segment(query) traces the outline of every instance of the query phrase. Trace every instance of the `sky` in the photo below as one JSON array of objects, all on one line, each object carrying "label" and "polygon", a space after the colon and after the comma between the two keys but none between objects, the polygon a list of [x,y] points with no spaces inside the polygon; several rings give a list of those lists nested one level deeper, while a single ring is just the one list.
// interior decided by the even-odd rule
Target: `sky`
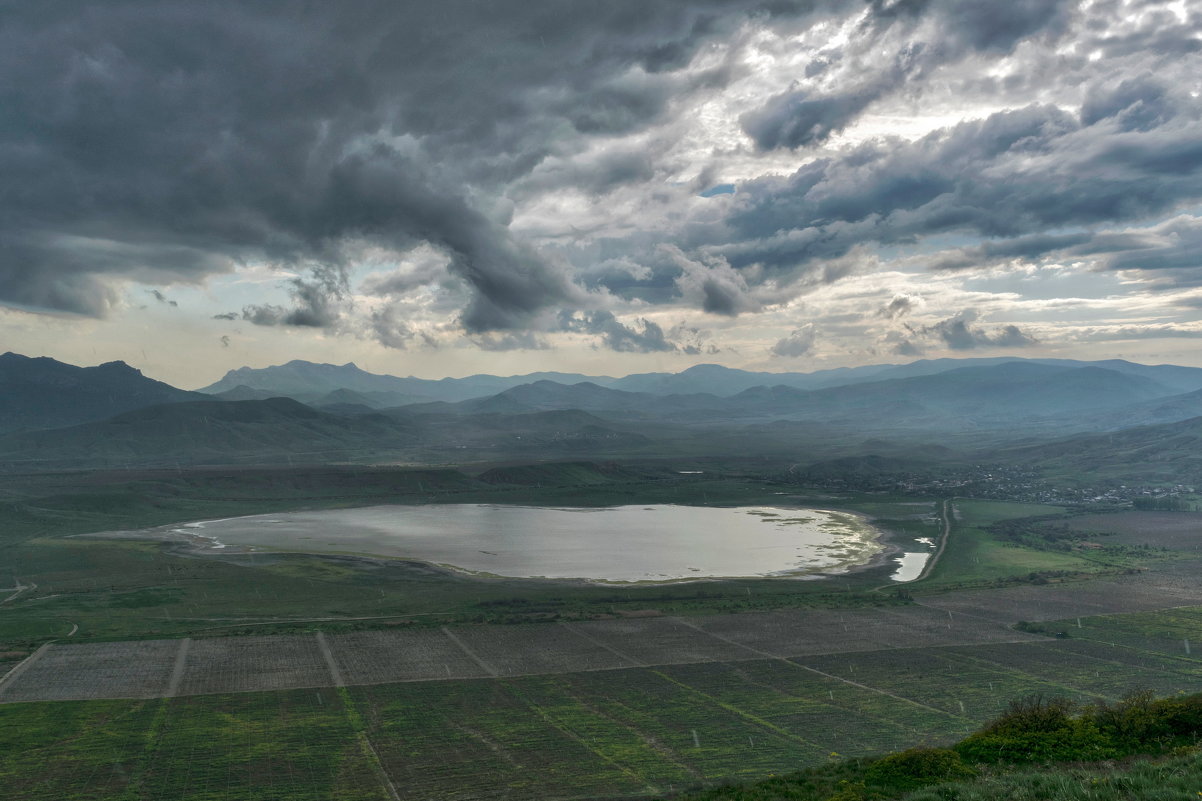
[{"label": "sky", "polygon": [[424,377],[557,370],[616,375],[713,363],[758,370],[795,371],[953,356],[1113,358],[1202,365],[1202,4],[1191,0],[613,0],[441,0],[437,3],[153,0],[34,3],[0,0],[0,349],[87,364],[122,359],[153,377],[190,388],[216,381],[228,369],[304,359]]}]

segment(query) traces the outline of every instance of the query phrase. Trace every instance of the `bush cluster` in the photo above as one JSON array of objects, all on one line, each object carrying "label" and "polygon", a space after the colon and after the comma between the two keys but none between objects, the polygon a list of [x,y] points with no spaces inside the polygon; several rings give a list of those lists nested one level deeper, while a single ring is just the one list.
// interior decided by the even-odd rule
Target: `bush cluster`
[{"label": "bush cluster", "polygon": [[1101,703],[1080,708],[1065,698],[1035,696],[1013,702],[1002,716],[956,745],[954,750],[966,761],[972,763],[1010,763],[1095,761],[1137,754],[1163,753],[1176,747],[1196,744],[1202,736],[1202,694],[1157,699],[1150,692],[1139,692],[1128,696],[1116,704]]},{"label": "bush cluster", "polygon": [[[1061,798],[1067,801],[1128,801],[1132,798],[1194,798],[1202,766],[1202,693],[1157,699],[1150,692],[1139,692],[1113,704],[1078,705],[1065,698],[1034,696],[1012,702],[1000,717],[950,748],[914,748],[877,759],[849,759],[744,786],[726,786],[679,797],[696,801],[897,801],[995,801],[1002,798]],[[1109,763],[1125,757],[1166,755],[1166,760]],[[1171,783],[1174,789],[1166,794],[1154,794]],[[1183,796],[1176,785],[1189,786]]]}]

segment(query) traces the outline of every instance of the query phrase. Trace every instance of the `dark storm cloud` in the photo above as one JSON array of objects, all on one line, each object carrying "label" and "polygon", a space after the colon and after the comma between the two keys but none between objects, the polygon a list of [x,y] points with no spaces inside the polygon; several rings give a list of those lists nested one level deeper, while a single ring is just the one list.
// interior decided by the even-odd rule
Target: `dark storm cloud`
[{"label": "dark storm cloud", "polygon": [[1091,125],[1107,119],[1113,119],[1120,129],[1144,131],[1161,126],[1176,116],[1179,102],[1172,97],[1172,91],[1150,73],[1134,78],[1123,80],[1116,86],[1091,87],[1081,109],[1081,119],[1084,125]]},{"label": "dark storm cloud", "polygon": [[[851,62],[854,88],[822,92],[804,86],[778,95],[741,118],[742,128],[759,150],[788,149],[818,145],[856,121],[870,104],[904,86],[907,82],[945,64],[952,63],[971,54],[1002,55],[1012,50],[1020,41],[1041,34],[1051,39],[1063,34],[1079,3],[1075,0],[1009,0],[1003,4],[993,0],[947,0],[943,2],[872,2],[874,13],[866,21],[860,38],[834,59]],[[896,53],[891,59],[876,65],[876,53],[897,39]],[[824,73],[832,62],[825,59],[807,70],[806,78]]]},{"label": "dark storm cloud", "polygon": [[1037,340],[1014,325],[1006,325],[990,330],[974,325],[979,315],[973,310],[965,310],[951,317],[918,330],[920,334],[936,338],[952,350],[969,350],[984,347],[1002,347],[1011,348],[1026,347],[1037,344]]},{"label": "dark storm cloud", "polygon": [[[1033,105],[938,131],[914,142],[874,141],[837,156],[812,161],[787,178],[765,178],[741,184],[723,241],[710,247],[737,268],[755,264],[784,272],[813,261],[819,271],[823,261],[842,255],[857,243],[908,244],[930,235],[956,232],[1012,242],[987,242],[975,256],[994,258],[1066,247],[1088,236],[1053,233],[1054,229],[1144,218],[1202,198],[1202,134],[1198,100],[1185,94],[1175,99],[1176,111],[1165,124],[1143,130],[1126,130],[1110,115],[1087,125],[1058,107]],[[963,267],[971,264],[955,261],[942,267]],[[1127,109],[1141,101],[1129,97]]]},{"label": "dark storm cloud", "polygon": [[677,346],[668,340],[661,326],[652,321],[640,318],[634,325],[628,326],[619,321],[610,311],[598,310],[577,315],[561,315],[560,326],[563,331],[596,335],[604,347],[619,352],[660,352],[677,350]]},{"label": "dark storm cloud", "polygon": [[178,303],[176,301],[168,299],[161,291],[152,289],[147,291],[157,302],[174,307],[178,307]]},{"label": "dark storm cloud", "polygon": [[780,357],[795,358],[807,355],[812,352],[817,338],[817,333],[813,324],[807,324],[793,331],[790,335],[777,341],[771,349],[772,354]]},{"label": "dark storm cloud", "polygon": [[893,296],[889,302],[884,305],[877,311],[877,315],[891,320],[898,319],[907,315],[921,302],[921,297],[899,293]]},{"label": "dark storm cloud", "polygon": [[822,143],[833,134],[839,132],[856,119],[867,106],[886,92],[893,82],[877,82],[853,91],[834,95],[816,96],[804,91],[789,92],[773,98],[761,108],[743,116],[741,123],[744,131],[761,151],[784,147],[792,149]]},{"label": "dark storm cloud", "polygon": [[349,290],[346,273],[332,267],[320,266],[312,269],[309,278],[298,277],[288,280],[289,292],[295,304],[288,309],[274,305],[251,305],[243,308],[242,319],[257,325],[278,325],[321,328],[332,326],[341,317],[341,307]]},{"label": "dark storm cloud", "polygon": [[518,350],[546,350],[550,347],[544,340],[531,332],[513,332],[502,334],[484,334],[471,337],[473,343],[483,350],[500,352]]},{"label": "dark storm cloud", "polygon": [[[792,88],[767,99],[741,121],[760,151],[822,144],[888,95],[918,105],[933,74],[952,114],[976,102],[1015,106],[983,66],[1005,56],[1016,76],[1032,71],[1024,41],[1054,42],[1073,75],[1045,72],[1048,100],[943,129],[916,141],[877,139],[806,163],[793,174],[735,183],[736,193],[699,201],[694,196],[730,177],[727,162],[751,157],[743,143],[690,161],[676,145],[701,104],[753,69],[743,58],[755,34],[772,27],[780,49],[815,20],[851,20],[867,6],[859,0],[650,0],[636,3],[566,3],[561,0],[326,3],[67,1],[7,5],[0,47],[0,303],[102,316],[121,305],[122,280],[167,287],[262,263],[278,266],[287,300],[251,300],[238,316],[260,325],[336,328],[401,347],[424,331],[393,300],[433,284],[474,342],[520,346],[526,331],[574,330],[622,352],[686,349],[650,320],[625,325],[610,313],[611,299],[692,306],[725,317],[757,310],[784,297],[783,286],[837,282],[870,264],[874,245],[911,246],[941,234],[966,244],[931,266],[950,268],[1056,252],[1094,258],[1104,267],[1175,274],[1187,284],[1188,250],[1164,237],[1150,245],[1070,232],[1147,219],[1202,200],[1202,135],[1198,101],[1171,61],[1198,53],[1198,14],[1184,24],[1162,10],[1124,16],[1121,6],[1101,4],[1085,20],[1074,3],[1049,0],[879,0],[849,41],[817,54]],[[355,310],[349,283],[358,255],[369,250],[399,261],[415,250],[436,254],[437,265],[398,271],[361,288],[374,297]],[[557,218],[543,241],[528,233],[565,206],[537,203],[567,188],[596,206],[577,251]],[[665,240],[677,243],[690,269],[656,251]],[[1019,343],[1019,335],[989,331],[993,344]],[[1105,63],[1133,55],[1139,69]],[[1073,22],[1074,47],[1057,42]],[[949,324],[949,343],[971,340]]]},{"label": "dark storm cloud", "polygon": [[370,336],[376,341],[388,348],[397,349],[406,349],[416,334],[405,318],[403,310],[396,304],[389,304],[372,312],[369,319]]},{"label": "dark storm cloud", "polygon": [[676,246],[664,245],[658,251],[681,271],[674,281],[684,298],[699,306],[706,312],[723,316],[733,317],[743,312],[759,310],[760,305],[748,295],[748,286],[744,278],[724,260],[716,260],[706,263],[690,259]]},{"label": "dark storm cloud", "polygon": [[1102,231],[1080,245],[1066,249],[1056,256],[1064,259],[1085,258],[1098,270],[1125,271],[1142,279],[1153,289],[1166,290],[1202,286],[1202,218],[1186,215],[1180,215],[1153,226],[1116,231]]},{"label": "dark storm cloud", "polygon": [[1084,260],[1097,269],[1108,270],[1141,271],[1164,286],[1195,285],[1202,279],[1202,218],[1180,215],[1150,227],[1065,234],[1040,234],[986,243],[976,247],[958,249],[935,254],[929,265],[932,269],[953,270],[980,267],[1002,260],[1016,258],[1036,263],[1048,260],[1075,262]]},{"label": "dark storm cloud", "polygon": [[909,34],[918,23],[928,20],[933,21],[938,35],[933,37],[933,43],[950,53],[957,55],[969,50],[996,55],[1009,51],[1021,40],[1043,33],[1054,37],[1062,34],[1081,6],[1079,0],[1010,0],[1000,3],[989,0],[869,0],[868,4],[872,12],[865,20],[863,27],[878,34],[890,28],[900,28]]},{"label": "dark storm cloud", "polygon": [[[352,4],[139,2],[10,4],[0,36],[0,88],[5,108],[0,131],[0,301],[102,316],[118,302],[109,278],[135,275],[164,283],[197,280],[257,259],[288,265],[316,261],[341,266],[347,241],[363,239],[402,249],[424,240],[449,253],[452,267],[474,290],[461,322],[470,331],[519,328],[544,308],[575,303],[578,294],[563,271],[509,233],[506,221],[479,199],[527,173],[569,138],[638,130],[659,118],[677,93],[726,81],[723,71],[681,79],[673,74],[703,44],[728,34],[747,20],[805,15],[815,3],[774,0],[568,4],[551,0],[398,4],[374,0]],[[248,309],[250,320],[324,326],[333,316],[309,287],[297,285],[297,305],[278,314],[258,306]],[[597,188],[648,174],[634,156],[598,165]]]}]

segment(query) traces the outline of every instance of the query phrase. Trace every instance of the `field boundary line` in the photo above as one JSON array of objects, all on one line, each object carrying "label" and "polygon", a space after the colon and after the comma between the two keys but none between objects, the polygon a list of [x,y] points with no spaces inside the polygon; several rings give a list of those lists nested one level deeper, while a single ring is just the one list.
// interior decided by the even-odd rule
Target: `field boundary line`
[{"label": "field boundary line", "polygon": [[445,626],[444,626],[439,629],[468,656],[472,660],[491,677],[495,678],[499,678],[499,672],[491,665],[475,653],[471,648]]},{"label": "field boundary line", "polygon": [[[978,620],[1008,628],[1013,626],[1018,620],[1011,621],[1008,613],[1005,618],[993,618],[970,612],[966,612],[958,610],[950,610],[946,608],[926,603],[923,600],[915,599],[914,604],[922,608],[946,613],[950,611],[954,614]],[[926,597],[935,598],[941,597],[936,595]]]},{"label": "field boundary line", "polygon": [[806,671],[845,683],[849,685],[895,699],[914,706],[959,720],[971,720],[965,716],[959,715],[874,687],[857,682],[834,674],[828,673],[792,660],[782,658],[781,661]]},{"label": "field boundary line", "polygon": [[41,658],[50,648],[52,644],[48,642],[44,644],[31,654],[12,668],[2,677],[0,677],[0,698],[4,695],[20,675]]},{"label": "field boundary line", "polygon": [[185,673],[188,654],[190,649],[191,638],[183,638],[177,651],[169,681],[163,697],[168,698],[173,698],[177,696]]},{"label": "field boundary line", "polygon": [[680,688],[703,698],[716,706],[771,732],[778,736],[795,741],[823,752],[823,747],[752,713],[741,709],[685,682],[672,677],[658,670],[653,669],[649,672]]},{"label": "field boundary line", "polygon": [[345,687],[338,687],[334,689],[336,697],[340,700],[346,720],[359,746],[359,750],[391,801],[402,801],[368,733],[368,727],[355,705],[354,699]]},{"label": "field boundary line", "polygon": [[560,625],[564,626],[567,630],[575,634],[581,638],[598,646],[631,663],[633,667],[643,668],[650,667],[646,663],[636,659],[616,648],[612,647],[588,634],[578,630],[569,623],[560,621]]},{"label": "field boundary line", "polygon": [[660,795],[661,791],[644,776],[616,759],[592,746],[585,738],[576,732],[567,724],[559,720],[545,709],[529,699],[509,682],[503,682],[506,691],[547,724],[578,744],[585,750],[641,784],[653,795]]},{"label": "field boundary line", "polygon": [[340,669],[335,660],[333,653],[323,632],[316,632],[315,637],[330,674],[331,679],[334,687],[345,687],[346,683]]},{"label": "field boundary line", "polygon": [[1089,639],[1078,636],[1074,639],[1078,642],[1094,643],[1109,646],[1115,648],[1120,648],[1140,654],[1145,654],[1156,657],[1195,664],[1202,663],[1202,659],[1191,656],[1186,656],[1151,650],[1124,643],[1112,642],[1106,640],[1094,639]]},{"label": "field boundary line", "polygon": [[1002,672],[1031,678],[1037,684],[1041,684],[1062,691],[1066,691],[1107,701],[1114,701],[1119,700],[1114,697],[1063,684],[1049,680],[1037,674],[1019,668],[1011,667],[1002,663],[980,657],[972,656],[958,652],[951,652],[949,661],[956,661],[974,663],[985,666],[990,666]]},{"label": "field boundary line", "polygon": [[[722,635],[708,631],[682,618],[674,616],[670,619],[696,631],[723,642],[743,649],[763,658],[780,660],[786,658],[778,654],[773,654],[738,642]],[[709,660],[712,661],[736,661],[734,660]]]},{"label": "field boundary line", "polygon": [[374,770],[379,778],[392,801],[402,801],[391,778],[385,769],[377,751],[370,739],[365,732],[358,732],[359,741],[368,752],[370,756]]},{"label": "field boundary line", "polygon": [[[966,720],[965,718],[902,696],[813,668],[783,656],[773,655],[730,639],[722,635],[707,631],[682,619],[676,618],[683,624],[702,633],[760,655],[767,658],[776,660],[792,666],[872,692],[877,693],[931,711],[957,719]],[[897,650],[888,648],[883,650]]]},{"label": "field boundary line", "polygon": [[[564,682],[559,685],[565,695],[591,714],[609,721],[616,726],[625,729],[664,759],[680,768],[698,781],[704,781],[704,775],[691,765],[684,761],[682,756],[669,746],[662,743],[655,737],[641,731],[632,723],[626,721],[585,700],[574,692],[574,686],[568,682]],[[629,714],[634,710],[609,695],[604,695],[605,700]]]},{"label": "field boundary line", "polygon": [[[1069,652],[1078,656],[1123,668],[1137,668],[1142,671],[1148,668],[1073,650]],[[1166,665],[1156,667],[1155,669],[1167,674],[1183,676],[1193,680],[1197,679],[1196,675],[1188,672],[1175,670]],[[1136,651],[1140,653],[1158,657],[1166,661],[1177,659],[1174,655],[1148,651]],[[1043,647],[1047,645],[1053,645],[1057,643],[1036,643],[1041,649],[1050,653],[1057,653],[1054,649]],[[1100,643],[1097,641],[1078,639],[1077,642],[1084,643]],[[1194,664],[1198,661],[1186,659]],[[1112,643],[1111,647],[1115,647]]]},{"label": "field boundary line", "polygon": [[[954,616],[961,616],[991,624],[1000,632],[1013,635],[1014,639],[1002,639],[971,643],[954,642],[934,644],[930,646],[893,646],[897,648],[924,647],[938,647],[944,645],[960,646],[965,645],[981,645],[1015,643],[1040,642],[1048,640],[1048,636],[1029,632],[1023,632],[1013,628],[1014,624],[966,613],[926,605],[916,601],[915,606],[934,612],[941,612],[949,615],[949,622],[954,622]],[[878,613],[900,619],[905,617],[896,608],[879,608],[874,610]],[[948,631],[955,631],[949,625]]]}]

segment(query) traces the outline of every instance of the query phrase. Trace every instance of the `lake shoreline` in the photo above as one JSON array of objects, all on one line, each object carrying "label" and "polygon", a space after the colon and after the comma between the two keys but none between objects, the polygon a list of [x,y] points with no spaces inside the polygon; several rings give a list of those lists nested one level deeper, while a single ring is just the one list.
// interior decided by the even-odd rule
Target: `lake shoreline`
[{"label": "lake shoreline", "polygon": [[[809,581],[844,577],[888,566],[901,550],[887,530],[877,527],[869,515],[849,510],[778,505],[752,506],[631,505],[598,507],[474,504],[431,504],[427,505],[381,505],[315,512],[279,513],[194,521],[135,531],[115,531],[78,535],[83,537],[167,542],[189,556],[297,555],[422,564],[454,576],[489,582],[527,581],[620,588],[706,582],[771,579]],[[492,525],[530,513],[568,515],[573,529],[580,527],[576,514],[622,513],[597,520],[637,522],[655,541],[630,540],[627,531],[598,531],[581,540],[613,565],[621,563],[619,576],[538,575],[535,570],[520,575],[483,564],[493,557],[513,556],[517,551],[500,554],[483,548],[489,537],[498,538],[497,532],[457,531],[461,559],[395,551],[408,544],[404,534],[380,533],[381,521],[420,527],[424,522],[408,523],[407,518],[425,516],[424,524],[431,524],[431,515],[483,515],[485,524]],[[674,537],[679,547],[683,535],[690,562],[707,547],[715,548],[715,535],[707,529],[711,523],[720,530],[717,537],[766,537],[767,544],[742,545],[742,541],[721,543],[740,566],[756,563],[760,568],[726,571],[712,564],[703,575],[686,575],[682,563],[675,568],[652,567],[649,559],[642,575],[631,576],[630,562],[612,555],[628,553],[621,549],[621,536],[628,536],[626,544],[649,549],[649,557],[664,558],[665,544]],[[771,551],[771,560],[798,559],[794,565],[766,570],[763,557],[752,558],[756,551]],[[308,547],[297,547],[296,537],[311,532],[318,526],[324,538]],[[701,526],[709,540],[693,543],[693,529],[682,535],[682,522]],[[612,538],[620,541],[611,549],[598,549],[597,541]],[[279,535],[262,533],[273,526],[291,527]],[[329,532],[329,519],[339,522],[338,534]],[[780,554],[786,546],[804,557]],[[562,519],[558,531],[551,525],[551,535],[564,533]],[[378,551],[361,546],[371,538]],[[720,552],[706,555],[724,564]],[[213,524],[235,525],[232,533]],[[721,530],[734,522],[737,530]],[[237,529],[239,523],[258,527]],[[759,528],[756,519],[772,528]]]}]

